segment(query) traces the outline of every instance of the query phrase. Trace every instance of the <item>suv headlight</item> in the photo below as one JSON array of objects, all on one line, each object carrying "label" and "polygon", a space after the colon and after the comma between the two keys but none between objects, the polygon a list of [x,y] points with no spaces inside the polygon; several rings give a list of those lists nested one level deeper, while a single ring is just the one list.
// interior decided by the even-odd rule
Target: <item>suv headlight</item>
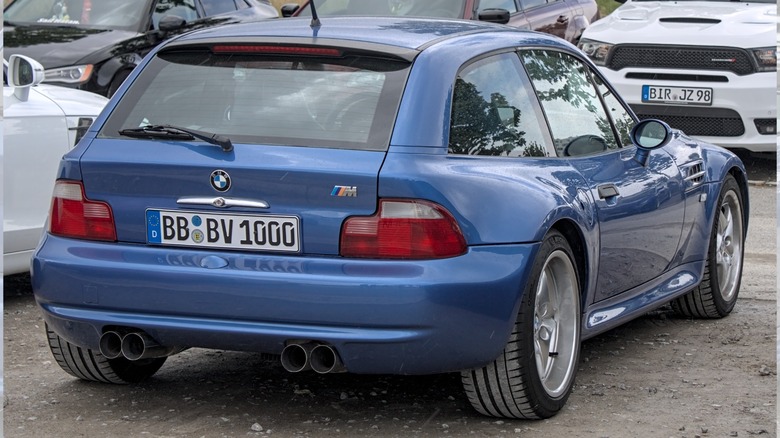
[{"label": "suv headlight", "polygon": [[757,63],[759,71],[777,71],[777,47],[762,47],[764,48],[751,49],[750,51],[753,55]]},{"label": "suv headlight", "polygon": [[56,82],[74,84],[79,84],[88,81],[93,71],[93,65],[89,64],[85,65],[73,66],[51,69],[45,71],[45,82]]},{"label": "suv headlight", "polygon": [[610,51],[614,45],[597,41],[585,39],[581,39],[578,44],[578,46],[595,64],[603,66]]}]

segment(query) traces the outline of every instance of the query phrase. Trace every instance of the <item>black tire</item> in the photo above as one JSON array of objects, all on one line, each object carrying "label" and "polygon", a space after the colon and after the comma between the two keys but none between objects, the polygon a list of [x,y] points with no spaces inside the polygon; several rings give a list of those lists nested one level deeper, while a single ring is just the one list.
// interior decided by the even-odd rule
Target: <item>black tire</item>
[{"label": "black tire", "polygon": [[742,196],[741,189],[732,175],[725,177],[716,206],[717,210],[713,222],[705,267],[701,283],[690,292],[672,301],[671,306],[676,313],[685,317],[708,318],[721,318],[727,316],[733,309],[737,300],[741,281],[744,253],[745,230]]},{"label": "black tire", "polygon": [[83,380],[107,383],[120,384],[138,383],[154,375],[166,361],[167,357],[131,361],[121,357],[114,359],[108,359],[97,351],[79,347],[68,342],[52,331],[47,326],[46,330],[50,349],[58,365],[69,374]]},{"label": "black tire", "polygon": [[[462,372],[462,382],[469,401],[478,412],[488,416],[527,419],[550,418],[562,409],[571,393],[578,363],[580,346],[580,321],[581,317],[579,276],[571,247],[564,236],[556,231],[551,231],[544,239],[532,267],[531,280],[526,286],[513,330],[502,354],[493,362],[484,367]],[[558,319],[555,329],[546,332],[548,338],[555,338],[556,342],[543,340],[542,329],[550,319]],[[553,313],[548,312],[553,295],[562,297]],[[554,354],[550,354],[550,347],[557,345]],[[548,341],[546,357],[543,344]],[[547,277],[554,276],[552,283]],[[544,373],[551,379],[542,378]],[[552,379],[551,373],[555,373],[556,378]],[[547,373],[540,372],[543,367]]]}]

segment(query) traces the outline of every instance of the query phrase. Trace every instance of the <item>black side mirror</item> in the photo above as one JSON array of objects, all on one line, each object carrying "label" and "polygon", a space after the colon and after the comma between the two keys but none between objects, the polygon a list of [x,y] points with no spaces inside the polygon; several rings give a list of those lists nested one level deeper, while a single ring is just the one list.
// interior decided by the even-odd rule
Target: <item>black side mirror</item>
[{"label": "black side mirror", "polygon": [[282,5],[281,10],[280,8],[282,17],[290,17],[296,12],[297,12],[300,7],[300,5],[293,3],[289,3],[291,4],[286,4]]},{"label": "black side mirror", "polygon": [[629,134],[632,141],[637,147],[637,152],[634,159],[644,166],[647,162],[650,151],[664,146],[669,143],[672,137],[672,131],[668,124],[662,121],[654,119],[647,119],[641,121],[634,126]]},{"label": "black side mirror", "polygon": [[160,20],[158,26],[160,31],[164,32],[168,32],[178,30],[185,26],[186,22],[183,18],[175,15],[164,15]]},{"label": "black side mirror", "polygon": [[478,16],[478,20],[481,21],[496,23],[501,24],[507,24],[510,18],[510,14],[508,10],[504,9],[496,8],[488,8],[490,9],[485,9],[479,12]]}]

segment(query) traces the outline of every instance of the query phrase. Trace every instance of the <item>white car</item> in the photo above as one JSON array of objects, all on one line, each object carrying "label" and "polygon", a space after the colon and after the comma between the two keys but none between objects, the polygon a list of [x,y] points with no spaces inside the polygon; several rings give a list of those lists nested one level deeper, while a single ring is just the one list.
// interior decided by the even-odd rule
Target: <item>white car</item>
[{"label": "white car", "polygon": [[587,53],[640,118],[655,118],[663,120],[687,134],[724,147],[759,152],[775,152],[777,128],[776,81],[776,46],[777,0],[737,1],[719,0],[703,1],[670,0],[656,1],[628,0],[611,14],[587,27],[578,46]]},{"label": "white car", "polygon": [[4,125],[3,147],[4,151],[3,198],[4,205],[3,230],[3,275],[28,272],[31,255],[41,236],[48,213],[57,170],[62,156],[74,146],[108,101],[105,97],[90,92],[49,85],[38,85],[44,77],[43,67],[33,59],[13,54],[4,68],[4,87],[3,91]]}]

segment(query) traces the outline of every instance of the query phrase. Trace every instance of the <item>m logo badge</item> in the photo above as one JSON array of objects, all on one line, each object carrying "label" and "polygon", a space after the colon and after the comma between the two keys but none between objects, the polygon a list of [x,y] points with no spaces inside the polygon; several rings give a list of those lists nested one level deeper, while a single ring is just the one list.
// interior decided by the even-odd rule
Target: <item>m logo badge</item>
[{"label": "m logo badge", "polygon": [[343,197],[357,197],[357,186],[334,186],[330,196]]}]

